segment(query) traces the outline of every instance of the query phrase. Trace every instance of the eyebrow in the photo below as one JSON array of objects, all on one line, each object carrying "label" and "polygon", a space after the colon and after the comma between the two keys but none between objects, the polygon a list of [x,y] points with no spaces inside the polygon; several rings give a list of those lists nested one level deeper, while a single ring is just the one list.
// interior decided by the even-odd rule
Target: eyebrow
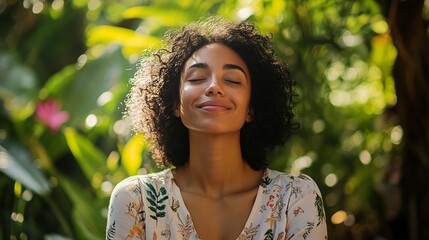
[{"label": "eyebrow", "polygon": [[[246,73],[242,67],[238,65],[232,64],[225,64],[223,67],[223,69],[232,70],[238,70],[242,72],[246,77],[246,78],[248,77]],[[191,69],[192,68],[198,68],[207,69],[209,68],[208,64],[204,63],[196,63],[189,66],[187,70]]]},{"label": "eyebrow", "polygon": [[238,65],[232,64],[225,64],[223,68],[224,69],[235,69],[241,71],[246,77],[247,79],[247,75],[242,67]]},{"label": "eyebrow", "polygon": [[206,69],[210,68],[208,66],[208,64],[204,63],[197,63],[193,64],[186,69],[189,70],[193,68],[201,68]]}]

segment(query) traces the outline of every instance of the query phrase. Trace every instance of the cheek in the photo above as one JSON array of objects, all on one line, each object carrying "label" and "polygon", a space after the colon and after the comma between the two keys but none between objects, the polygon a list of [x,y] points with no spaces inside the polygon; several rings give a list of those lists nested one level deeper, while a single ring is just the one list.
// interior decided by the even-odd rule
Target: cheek
[{"label": "cheek", "polygon": [[250,93],[245,93],[247,94],[243,94],[242,98],[240,98],[240,101],[242,105],[246,108],[247,111],[250,106],[250,97],[251,99]]},{"label": "cheek", "polygon": [[250,96],[246,95],[240,98],[235,101],[237,109],[237,117],[241,119],[239,120],[245,120],[249,117],[248,116],[250,109]]},{"label": "cheek", "polygon": [[180,111],[182,115],[188,111],[192,104],[195,98],[195,91],[191,90],[193,89],[185,86],[180,89],[180,95],[179,93],[180,101],[179,99],[180,105]]}]

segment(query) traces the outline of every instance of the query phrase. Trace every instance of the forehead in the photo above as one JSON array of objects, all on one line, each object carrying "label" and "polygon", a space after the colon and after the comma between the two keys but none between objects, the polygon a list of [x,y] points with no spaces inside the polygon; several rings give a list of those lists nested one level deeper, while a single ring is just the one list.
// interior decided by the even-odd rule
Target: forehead
[{"label": "forehead", "polygon": [[233,50],[227,46],[219,43],[213,43],[206,45],[194,52],[190,58],[186,62],[183,70],[185,70],[191,65],[197,63],[204,63],[213,68],[217,67],[221,67],[227,64],[232,64],[237,65],[244,69],[248,77],[249,75],[248,69],[243,59]]}]

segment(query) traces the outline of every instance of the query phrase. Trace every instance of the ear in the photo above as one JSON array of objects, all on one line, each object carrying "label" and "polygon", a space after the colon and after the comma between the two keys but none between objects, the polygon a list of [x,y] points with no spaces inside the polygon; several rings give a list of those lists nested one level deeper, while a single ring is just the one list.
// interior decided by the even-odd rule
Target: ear
[{"label": "ear", "polygon": [[176,101],[176,103],[174,103],[174,107],[173,112],[174,116],[179,117],[180,117],[180,103],[179,105]]},{"label": "ear", "polygon": [[251,107],[249,107],[249,109],[246,115],[246,117],[245,121],[248,123],[252,122],[254,114],[254,109]]}]

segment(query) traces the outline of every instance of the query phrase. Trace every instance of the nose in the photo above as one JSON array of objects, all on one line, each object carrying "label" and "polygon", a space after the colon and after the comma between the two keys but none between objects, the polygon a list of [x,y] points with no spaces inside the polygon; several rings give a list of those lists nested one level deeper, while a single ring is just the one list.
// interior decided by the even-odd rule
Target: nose
[{"label": "nose", "polygon": [[213,96],[215,95],[224,96],[224,91],[222,86],[221,79],[216,78],[218,77],[213,76],[209,82],[209,85],[206,90],[205,93],[207,96]]}]

